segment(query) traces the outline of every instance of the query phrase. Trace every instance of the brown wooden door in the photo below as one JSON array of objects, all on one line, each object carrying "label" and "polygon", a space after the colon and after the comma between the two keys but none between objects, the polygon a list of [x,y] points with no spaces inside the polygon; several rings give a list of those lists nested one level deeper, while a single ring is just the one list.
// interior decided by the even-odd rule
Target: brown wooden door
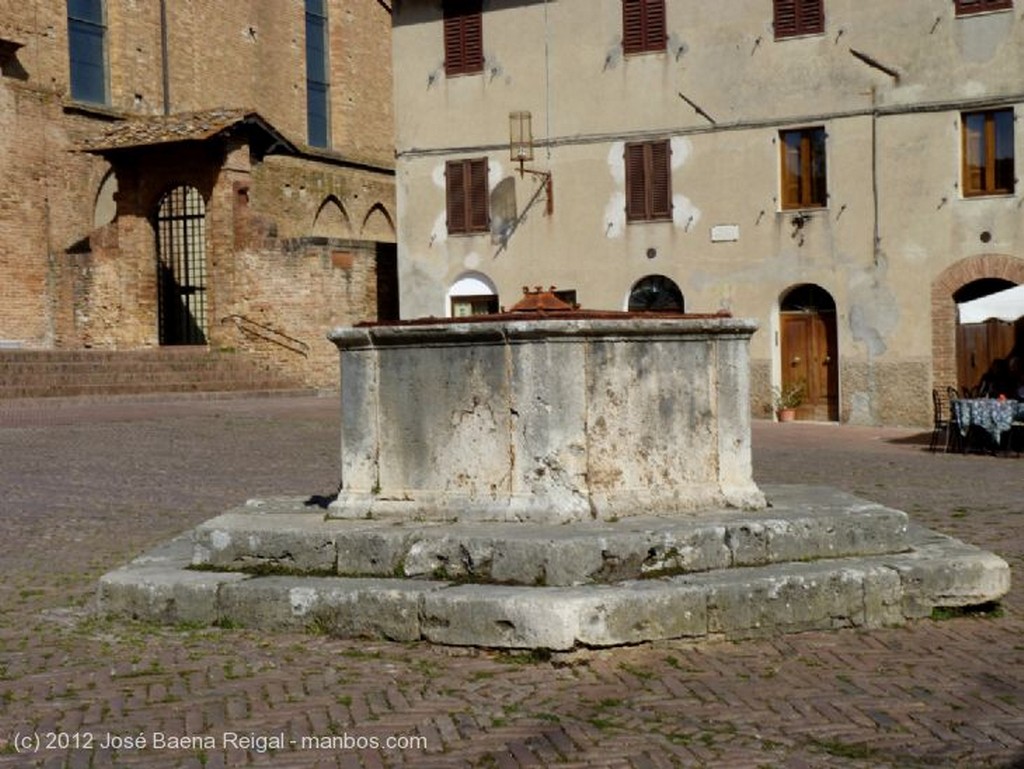
[{"label": "brown wooden door", "polygon": [[958,384],[960,388],[976,388],[995,360],[1008,357],[1013,349],[1016,341],[1015,324],[992,319],[983,323],[958,325],[956,341],[957,348]]},{"label": "brown wooden door", "polygon": [[784,388],[803,381],[805,388],[804,402],[797,410],[797,419],[824,421],[838,421],[838,357],[836,347],[836,326],[834,313],[805,312],[783,312],[781,316],[782,383]]}]

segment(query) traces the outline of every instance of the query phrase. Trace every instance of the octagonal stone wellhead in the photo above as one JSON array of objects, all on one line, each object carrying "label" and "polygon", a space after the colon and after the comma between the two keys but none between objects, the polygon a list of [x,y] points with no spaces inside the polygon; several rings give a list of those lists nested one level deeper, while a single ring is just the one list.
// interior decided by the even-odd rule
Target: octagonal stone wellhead
[{"label": "octagonal stone wellhead", "polygon": [[757,323],[723,315],[648,315],[576,311],[526,315],[511,313],[459,320],[425,320],[337,329],[329,335],[341,352],[341,491],[327,513],[334,518],[393,517],[404,520],[522,521],[553,523],[595,519],[609,521],[636,515],[693,515],[725,506],[752,509],[765,507],[765,497],[752,479],[750,433],[749,342]]}]

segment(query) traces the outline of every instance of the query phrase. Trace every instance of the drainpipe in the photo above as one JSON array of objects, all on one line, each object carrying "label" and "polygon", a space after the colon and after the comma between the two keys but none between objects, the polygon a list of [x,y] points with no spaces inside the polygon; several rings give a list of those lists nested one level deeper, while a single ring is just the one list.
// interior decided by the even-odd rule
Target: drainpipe
[{"label": "drainpipe", "polygon": [[160,23],[161,45],[161,61],[163,97],[163,113],[165,116],[170,114],[170,85],[168,32],[166,0],[160,0]]}]

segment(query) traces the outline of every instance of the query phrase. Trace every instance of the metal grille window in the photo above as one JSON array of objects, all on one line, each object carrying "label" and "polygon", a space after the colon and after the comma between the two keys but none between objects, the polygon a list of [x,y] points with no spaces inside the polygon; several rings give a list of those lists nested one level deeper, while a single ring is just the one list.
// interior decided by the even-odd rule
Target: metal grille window
[{"label": "metal grille window", "polygon": [[107,102],[106,85],[105,34],[103,0],[67,0],[67,13],[70,80],[70,89],[72,98],[79,101],[102,104]]},{"label": "metal grille window", "polygon": [[207,277],[205,251],[205,202],[198,190],[192,187],[180,186],[167,193],[160,202],[157,217],[159,289],[159,331],[161,344],[205,344],[207,340]]},{"label": "metal grille window", "polygon": [[327,13],[324,0],[305,0],[306,70],[307,96],[307,137],[310,147],[329,147],[329,85]]}]

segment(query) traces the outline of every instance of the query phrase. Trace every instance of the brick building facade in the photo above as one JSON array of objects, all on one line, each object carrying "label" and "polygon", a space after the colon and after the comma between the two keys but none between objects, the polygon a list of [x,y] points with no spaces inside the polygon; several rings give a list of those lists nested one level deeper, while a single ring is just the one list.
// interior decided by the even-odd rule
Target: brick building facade
[{"label": "brick building facade", "polygon": [[376,0],[258,0],[137,3],[127,0],[0,0],[0,165],[5,170],[0,203],[0,347],[131,349],[183,343],[252,350],[295,370],[309,383],[329,387],[336,379],[336,354],[324,334],[332,326],[397,315],[389,8]]}]

